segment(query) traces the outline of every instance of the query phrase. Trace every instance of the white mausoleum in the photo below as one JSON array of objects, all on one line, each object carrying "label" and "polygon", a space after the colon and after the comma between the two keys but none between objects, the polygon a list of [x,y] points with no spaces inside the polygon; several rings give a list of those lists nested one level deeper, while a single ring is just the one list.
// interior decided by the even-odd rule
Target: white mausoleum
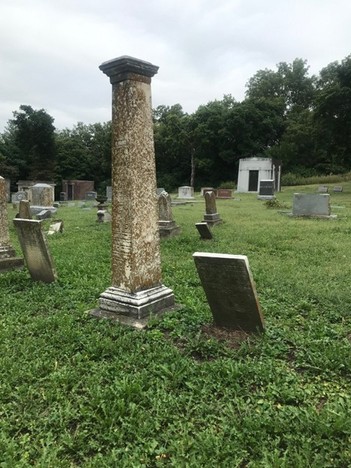
[{"label": "white mausoleum", "polygon": [[274,180],[274,187],[275,191],[280,191],[281,182],[281,161],[276,160],[269,158],[264,158],[255,157],[251,158],[239,159],[239,167],[237,187],[237,192],[259,192],[259,185],[261,180]]}]

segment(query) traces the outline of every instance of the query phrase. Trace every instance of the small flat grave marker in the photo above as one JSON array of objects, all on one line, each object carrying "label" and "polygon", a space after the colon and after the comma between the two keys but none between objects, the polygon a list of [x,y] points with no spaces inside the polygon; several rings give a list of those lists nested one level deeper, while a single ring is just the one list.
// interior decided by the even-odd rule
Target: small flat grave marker
[{"label": "small flat grave marker", "polygon": [[333,188],[333,192],[343,192],[343,187],[341,186],[334,186]]},{"label": "small flat grave marker", "polygon": [[321,193],[328,193],[328,186],[322,186],[324,185],[318,187],[318,192]]},{"label": "small flat grave marker", "polygon": [[41,228],[41,220],[18,219],[18,218],[13,220],[28,269],[33,280],[36,281],[42,281],[46,283],[50,283],[56,281],[56,274],[46,240]]},{"label": "small flat grave marker", "polygon": [[200,235],[201,239],[205,240],[209,240],[213,239],[213,236],[207,223],[205,222],[199,222],[201,223],[196,223],[195,225]]},{"label": "small flat grave marker", "polygon": [[249,267],[248,258],[242,255],[231,255],[200,252],[195,252],[193,256],[197,270],[209,304],[216,325],[227,328],[249,332],[258,332],[264,330],[264,320],[260,307],[253,278]]}]

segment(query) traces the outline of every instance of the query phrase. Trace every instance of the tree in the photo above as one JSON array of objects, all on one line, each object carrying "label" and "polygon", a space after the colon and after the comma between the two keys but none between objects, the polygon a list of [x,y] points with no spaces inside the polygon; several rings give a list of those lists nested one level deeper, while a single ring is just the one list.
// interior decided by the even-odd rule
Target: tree
[{"label": "tree", "polygon": [[18,178],[38,180],[50,180],[54,179],[56,150],[54,134],[55,128],[53,124],[54,120],[44,109],[34,110],[30,105],[21,105],[18,111],[13,112],[14,118],[9,121],[9,134],[13,139],[12,143],[16,148],[15,152],[17,157],[18,169]]}]

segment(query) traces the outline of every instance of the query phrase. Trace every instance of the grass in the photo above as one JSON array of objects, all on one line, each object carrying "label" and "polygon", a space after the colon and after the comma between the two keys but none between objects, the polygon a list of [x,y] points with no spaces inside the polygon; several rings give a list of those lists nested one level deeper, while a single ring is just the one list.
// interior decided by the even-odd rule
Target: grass
[{"label": "grass", "polygon": [[[163,280],[174,292],[183,309],[154,321],[147,330],[138,331],[89,317],[86,311],[95,307],[100,293],[110,286],[110,225],[96,223],[96,211],[72,207],[61,207],[57,215],[64,220],[65,232],[47,238],[59,277],[55,284],[34,283],[26,270],[0,274],[1,302],[0,327],[0,467],[160,467],[348,467],[351,459],[351,391],[350,369],[351,320],[350,316],[351,182],[344,182],[344,192],[331,194],[332,212],[339,216],[335,221],[288,218],[249,194],[236,194],[237,200],[219,200],[216,205],[224,223],[213,229],[214,241],[201,241],[194,226],[203,216],[204,204],[199,196],[196,203],[173,207],[174,217],[182,229],[181,235],[161,242]],[[195,250],[248,255],[266,323],[266,333],[235,344],[208,333],[211,316],[192,258]],[[292,192],[317,190],[317,186],[284,188],[277,198],[281,205],[291,207]],[[11,225],[11,240],[19,253],[18,243]],[[16,212],[9,206],[9,220]]]}]

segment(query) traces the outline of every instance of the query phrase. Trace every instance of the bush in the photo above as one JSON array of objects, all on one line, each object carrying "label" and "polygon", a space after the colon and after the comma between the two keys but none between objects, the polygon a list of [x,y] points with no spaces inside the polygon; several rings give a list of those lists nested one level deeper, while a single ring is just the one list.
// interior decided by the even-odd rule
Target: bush
[{"label": "bush", "polygon": [[229,189],[236,189],[236,183],[233,181],[228,181],[224,182],[221,182],[218,187],[218,188]]},{"label": "bush", "polygon": [[282,176],[281,181],[281,185],[284,186],[306,185],[334,183],[338,183],[351,180],[351,172],[344,174],[334,174],[304,177],[300,175],[293,173],[287,173]]}]

